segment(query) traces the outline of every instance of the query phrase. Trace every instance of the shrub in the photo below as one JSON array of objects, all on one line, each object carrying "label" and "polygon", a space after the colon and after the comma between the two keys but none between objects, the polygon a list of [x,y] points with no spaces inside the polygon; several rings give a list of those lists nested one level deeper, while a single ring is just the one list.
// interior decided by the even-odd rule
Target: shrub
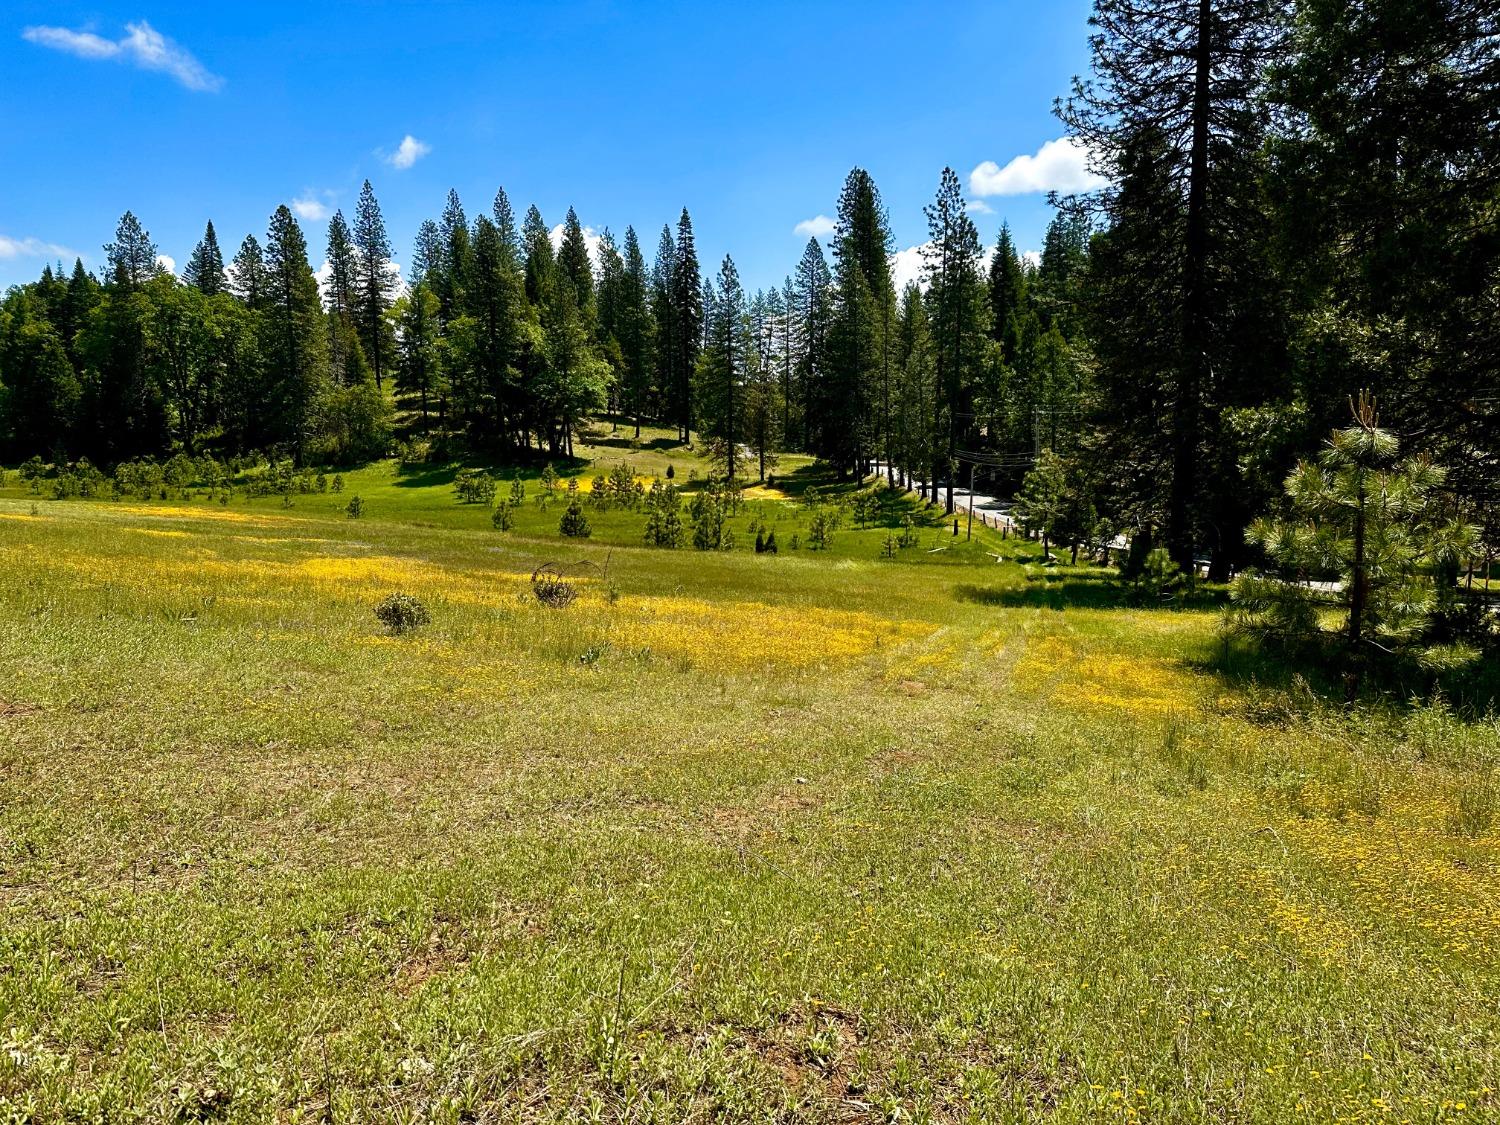
[{"label": "shrub", "polygon": [[837,516],[825,507],[819,507],[813,514],[808,527],[808,542],[813,549],[826,550],[831,546],[834,531],[838,524]]},{"label": "shrub", "polygon": [[514,509],[510,502],[503,501],[494,508],[492,515],[492,525],[496,531],[509,531],[513,528],[514,516]]},{"label": "shrub", "polygon": [[413,596],[398,592],[387,596],[374,609],[375,617],[393,634],[405,634],[430,623],[430,613],[422,602]]},{"label": "shrub", "polygon": [[356,519],[361,518],[364,513],[365,506],[360,496],[356,494],[351,497],[345,508],[346,516],[351,519]]},{"label": "shrub", "polygon": [[526,485],[518,472],[513,478],[511,485],[509,502],[514,507],[518,507],[523,504],[526,496]]},{"label": "shrub", "polygon": [[455,494],[461,503],[479,503],[488,504],[492,502],[496,494],[496,482],[488,472],[480,470],[463,470],[457,476],[454,484]]},{"label": "shrub", "polygon": [[577,598],[576,588],[559,574],[550,568],[549,564],[534,571],[531,577],[532,592],[539,602],[552,608],[560,609],[565,608]]},{"label": "shrub", "polygon": [[330,487],[331,492],[337,494],[342,492],[344,487],[344,482],[341,474],[335,474],[332,480]]},{"label": "shrub", "polygon": [[674,485],[657,480],[653,482],[651,489],[645,500],[646,513],[645,540],[648,545],[670,548],[675,548],[680,545],[683,535],[680,497]]},{"label": "shrub", "polygon": [[559,523],[559,531],[566,536],[578,538],[585,538],[591,536],[591,527],[580,503],[575,495],[569,502]]}]

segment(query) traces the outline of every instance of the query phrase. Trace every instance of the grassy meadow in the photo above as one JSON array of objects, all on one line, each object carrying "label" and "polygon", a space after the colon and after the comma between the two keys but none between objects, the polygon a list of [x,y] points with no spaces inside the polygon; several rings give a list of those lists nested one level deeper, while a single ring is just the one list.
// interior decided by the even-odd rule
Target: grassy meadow
[{"label": "grassy meadow", "polygon": [[[882,559],[887,527],[842,527],[828,552],[789,551],[816,468],[792,460],[734,516],[734,552],[640,547],[640,513],[589,511],[594,537],[567,541],[529,498],[511,533],[493,531],[487,507],[455,502],[452,469],[377,464],[345,475],[343,492],[248,500],[48,501],[12,485],[0,502],[0,1122],[453,1122],[599,1120],[666,1121],[1448,1122],[1500,1119],[1500,727],[1432,705],[1340,714],[1301,681],[1266,682],[1223,657],[1216,606],[1134,609],[1097,570],[1040,567],[1036,545],[922,519],[916,545]],[[579,451],[602,471],[624,457],[641,477],[704,468],[660,434],[631,449],[622,432]],[[420,597],[433,620],[414,634],[388,635],[371,608],[395,590]],[[530,574],[544,562],[565,564],[581,596],[560,610],[532,598]],[[779,555],[755,555],[750,520],[778,529]],[[340,510],[357,493],[368,506],[359,520]],[[911,505],[888,497],[887,523]]]}]

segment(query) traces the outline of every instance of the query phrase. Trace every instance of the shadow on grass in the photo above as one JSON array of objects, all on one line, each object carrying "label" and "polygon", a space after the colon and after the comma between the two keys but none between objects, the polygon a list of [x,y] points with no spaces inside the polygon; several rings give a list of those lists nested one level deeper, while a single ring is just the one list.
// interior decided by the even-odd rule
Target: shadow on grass
[{"label": "shadow on grass", "polygon": [[[1299,703],[1315,702],[1320,706],[1339,707],[1345,703],[1345,686],[1341,671],[1343,664],[1339,643],[1331,637],[1325,645],[1308,645],[1298,649],[1258,645],[1244,638],[1220,639],[1206,657],[1192,663],[1201,671],[1211,674],[1235,689],[1269,694],[1281,705],[1270,710],[1299,709]],[[1436,670],[1420,667],[1414,660],[1383,659],[1364,670],[1359,698],[1362,704],[1379,703],[1405,710],[1422,707],[1439,694],[1458,716],[1479,720],[1500,711],[1500,662],[1491,652],[1454,669]]]},{"label": "shadow on grass", "polygon": [[1160,599],[1119,580],[1113,572],[1100,570],[1097,574],[1074,573],[1052,576],[1033,576],[1020,583],[990,587],[962,585],[955,588],[955,596],[962,601],[1007,608],[1090,609],[1158,608],[1202,611],[1218,609],[1227,602],[1227,591],[1219,587],[1200,586],[1190,593],[1179,591]]}]

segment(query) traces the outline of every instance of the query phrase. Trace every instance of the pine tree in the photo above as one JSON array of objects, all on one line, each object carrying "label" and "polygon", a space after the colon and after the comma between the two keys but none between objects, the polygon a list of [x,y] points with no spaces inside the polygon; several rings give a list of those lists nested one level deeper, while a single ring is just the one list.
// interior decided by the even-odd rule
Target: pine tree
[{"label": "pine tree", "polygon": [[251,233],[244,239],[231,267],[229,282],[229,291],[248,308],[256,312],[263,308],[268,296],[268,283],[264,255],[259,242]]},{"label": "pine tree", "polygon": [[627,227],[625,235],[624,266],[620,281],[617,322],[621,361],[622,408],[635,419],[635,437],[640,438],[642,416],[647,410],[651,393],[651,351],[654,334],[649,297],[650,284],[641,248],[633,227]]},{"label": "pine tree", "polygon": [[225,291],[226,285],[223,256],[218,243],[213,223],[209,220],[202,238],[196,245],[184,270],[182,279],[184,284],[195,287],[206,296],[213,296]]},{"label": "pine tree", "polygon": [[989,281],[992,337],[1001,345],[1004,362],[1011,365],[1016,364],[1020,334],[1020,321],[1026,314],[1026,278],[1024,268],[1016,253],[1008,225],[1003,223],[991,259]]},{"label": "pine tree", "polygon": [[399,328],[399,345],[395,378],[397,387],[402,393],[417,395],[419,403],[423,430],[428,429],[430,400],[438,392],[442,369],[439,324],[440,302],[424,280],[417,282],[405,296],[397,301],[394,311]]},{"label": "pine tree", "polygon": [[697,389],[696,401],[701,432],[722,452],[726,480],[733,481],[737,478],[739,446],[745,439],[745,380],[751,344],[744,292],[733,260],[726,256],[721,266],[711,302],[704,311],[708,328],[696,375]]},{"label": "pine tree", "polygon": [[681,441],[689,441],[694,410],[692,399],[692,381],[701,347],[704,318],[702,291],[703,281],[700,274],[691,219],[685,207],[679,219],[674,245],[671,287],[671,329],[672,333],[670,386],[675,399]]},{"label": "pine tree", "polygon": [[[1335,432],[1317,462],[1302,461],[1285,482],[1290,518],[1257,520],[1248,535],[1272,559],[1278,573],[1273,578],[1249,571],[1236,582],[1234,623],[1243,630],[1280,643],[1305,644],[1326,641],[1320,618],[1324,602],[1335,599],[1344,616],[1338,660],[1344,670],[1348,703],[1356,700],[1364,675],[1379,658],[1408,655],[1427,641],[1438,594],[1432,576],[1473,546],[1474,530],[1451,518],[1436,499],[1445,479],[1444,470],[1425,457],[1399,458],[1399,441],[1380,427],[1374,401],[1362,394],[1354,409],[1354,425]],[[1311,584],[1310,579],[1338,578],[1331,597]]]},{"label": "pine tree", "polygon": [[594,273],[583,229],[573,208],[569,206],[563,227],[563,233],[557,254],[557,261],[561,273],[573,287],[576,306],[587,315],[592,311],[594,300]]},{"label": "pine tree", "polygon": [[429,219],[420,223],[414,242],[409,280],[412,287],[425,282],[435,288],[443,282],[445,266],[445,252],[439,228],[435,222]]},{"label": "pine tree", "polygon": [[450,189],[438,231],[438,245],[441,249],[443,267],[438,277],[433,279],[434,290],[440,298],[444,323],[449,322],[461,314],[472,263],[472,249],[469,226],[463,206],[456,191]]},{"label": "pine tree", "polygon": [[105,246],[109,279],[116,285],[129,289],[137,289],[159,273],[157,247],[133,213],[128,210],[119,221],[114,242]]},{"label": "pine tree", "polygon": [[802,448],[812,450],[820,447],[825,429],[837,423],[821,414],[822,384],[827,372],[829,327],[832,313],[831,291],[832,279],[822,248],[816,238],[810,238],[799,263],[795,277],[795,291],[792,304],[800,338],[796,358],[795,373],[801,400]]},{"label": "pine tree", "polygon": [[950,167],[944,169],[936,199],[924,209],[928,221],[929,237],[925,255],[935,361],[935,395],[933,419],[938,431],[931,483],[931,500],[936,500],[939,480],[946,480],[945,511],[952,515],[961,417],[972,418],[974,388],[987,359],[989,324],[988,295],[980,279],[978,264],[980,249],[977,231],[967,211],[958,177]]},{"label": "pine tree", "polygon": [[1500,167],[1500,11],[1493,3],[1459,0],[1425,3],[1373,0],[1355,5],[1306,0],[1298,5],[1288,62],[1279,68],[1272,100],[1283,109],[1273,144],[1279,226],[1298,299],[1308,369],[1302,388],[1320,428],[1338,424],[1346,396],[1367,385],[1380,393],[1392,428],[1415,437],[1415,448],[1450,464],[1449,486],[1469,500],[1493,503],[1495,481],[1500,479],[1500,317],[1500,240],[1495,237],[1496,170]]},{"label": "pine tree", "polygon": [[473,325],[469,338],[468,357],[473,372],[474,416],[480,421],[479,436],[491,443],[503,440],[513,421],[511,416],[516,406],[512,390],[516,379],[522,315],[521,279],[495,224],[485,215],[476,221],[471,274],[466,312]]},{"label": "pine tree", "polygon": [[327,327],[329,364],[334,379],[341,385],[359,383],[367,369],[367,361],[355,326],[356,292],[358,265],[350,232],[340,209],[330,218],[326,251],[329,273],[322,294],[327,311]]},{"label": "pine tree", "polygon": [[265,358],[264,419],[260,432],[266,444],[287,443],[297,458],[301,461],[309,438],[313,407],[326,381],[326,349],[324,333],[319,330],[322,317],[317,282],[308,260],[305,238],[290,209],[282,204],[272,215],[266,246],[267,297],[262,329],[262,354]]},{"label": "pine tree", "polygon": [[834,289],[829,368],[823,381],[820,412],[826,418],[841,418],[842,425],[822,427],[820,445],[812,450],[837,466],[841,473],[861,474],[874,453],[886,460],[891,384],[888,344],[894,320],[895,297],[888,259],[892,242],[888,220],[871,176],[861,167],[850,171],[840,195],[834,247]]},{"label": "pine tree", "polygon": [[[1162,235],[1170,235],[1175,260],[1166,278],[1143,278],[1169,299],[1166,324],[1177,337],[1170,354],[1168,401],[1170,469],[1166,518],[1168,547],[1181,569],[1191,573],[1201,509],[1202,434],[1215,372],[1224,367],[1222,351],[1235,345],[1237,335],[1215,326],[1217,279],[1231,275],[1245,218],[1235,201],[1238,193],[1261,179],[1247,159],[1259,151],[1265,105],[1258,95],[1280,31],[1275,0],[1169,0],[1096,0],[1092,41],[1094,80],[1076,82],[1073,96],[1059,109],[1062,118],[1113,182],[1122,183],[1127,163],[1138,163],[1140,145],[1153,146],[1162,165],[1162,196],[1153,206],[1180,214],[1178,221],[1158,223]],[[1137,189],[1148,181],[1137,175]],[[1104,192],[1107,207],[1114,193]]]},{"label": "pine tree", "polygon": [[394,352],[394,341],[391,336],[388,312],[399,281],[392,262],[392,250],[379,206],[369,181],[365,179],[357,205],[353,240],[356,252],[357,270],[355,286],[357,328],[365,354],[374,372],[377,390],[383,390],[383,381]]}]

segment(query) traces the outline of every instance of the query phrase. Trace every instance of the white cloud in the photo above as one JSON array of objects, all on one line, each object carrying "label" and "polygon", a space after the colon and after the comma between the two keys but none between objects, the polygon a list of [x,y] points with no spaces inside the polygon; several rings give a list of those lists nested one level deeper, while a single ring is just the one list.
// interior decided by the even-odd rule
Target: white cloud
[{"label": "white cloud", "polygon": [[1088,151],[1083,144],[1074,138],[1062,138],[1046,142],[1034,155],[1019,155],[1002,168],[992,161],[983,161],[970,173],[970,190],[976,196],[1016,195],[1049,192],[1067,194],[1094,190],[1105,185],[1108,181],[1088,170]]},{"label": "white cloud", "polygon": [[91,60],[111,59],[131,63],[139,68],[168,74],[188,89],[216,93],[224,84],[224,78],[210,73],[190,52],[142,21],[126,24],[126,35],[115,41],[89,31],[78,31],[54,26],[33,26],[23,29],[22,38],[35,44]]},{"label": "white cloud", "polygon": [[428,154],[431,150],[431,146],[417,139],[410,134],[406,134],[394,152],[384,156],[385,161],[394,168],[401,170],[409,169],[422,157]]},{"label": "white cloud", "polygon": [[164,254],[158,254],[156,258],[156,262],[158,266],[167,272],[176,275],[176,264],[175,259],[168,255]]},{"label": "white cloud", "polygon": [[904,291],[909,282],[916,282],[925,289],[924,266],[924,255],[931,242],[898,250],[890,259],[893,283],[898,294]]},{"label": "white cloud", "polygon": [[[601,239],[600,233],[590,226],[582,226],[584,239],[594,271],[598,271],[600,259],[600,252],[599,248]],[[565,231],[565,224],[559,223],[550,230],[549,235],[554,251],[560,249]]]},{"label": "white cloud", "polygon": [[326,219],[331,212],[327,204],[318,198],[311,192],[305,192],[302,196],[293,200],[290,205],[295,214],[300,218],[314,221]]},{"label": "white cloud", "polygon": [[794,227],[794,233],[801,236],[810,237],[825,238],[835,231],[836,225],[834,220],[822,214],[815,215],[815,217],[798,222]]},{"label": "white cloud", "polygon": [[991,215],[995,213],[993,209],[986,203],[982,200],[975,199],[967,201],[965,205],[965,212],[972,215],[976,214]]},{"label": "white cloud", "polygon": [[73,251],[62,246],[33,237],[17,239],[0,235],[0,260],[10,260],[23,257],[71,258],[76,256]]},{"label": "white cloud", "polygon": [[1034,269],[1040,267],[1042,255],[1040,251],[1023,251],[1020,256],[1022,260]]}]

